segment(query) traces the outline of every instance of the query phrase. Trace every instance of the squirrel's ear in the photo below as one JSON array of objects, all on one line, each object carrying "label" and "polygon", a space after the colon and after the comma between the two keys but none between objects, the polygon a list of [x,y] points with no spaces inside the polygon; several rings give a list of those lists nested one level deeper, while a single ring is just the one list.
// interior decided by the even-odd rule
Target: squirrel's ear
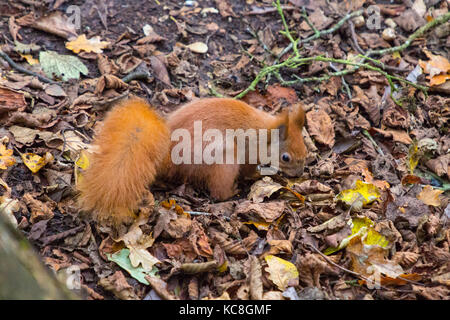
[{"label": "squirrel's ear", "polygon": [[301,128],[304,126],[305,118],[305,114],[302,103],[297,103],[292,106],[290,111],[289,114],[289,123],[290,123]]}]

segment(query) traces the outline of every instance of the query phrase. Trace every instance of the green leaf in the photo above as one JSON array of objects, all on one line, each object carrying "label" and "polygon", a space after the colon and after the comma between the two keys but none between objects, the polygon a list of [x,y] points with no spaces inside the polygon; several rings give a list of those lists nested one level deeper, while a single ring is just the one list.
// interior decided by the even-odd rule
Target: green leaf
[{"label": "green leaf", "polygon": [[67,81],[70,79],[80,79],[80,73],[87,75],[88,73],[88,69],[77,57],[69,55],[61,55],[53,51],[41,51],[39,57],[40,63],[43,70],[47,76],[52,77],[54,76],[62,78],[63,81]]},{"label": "green leaf", "polygon": [[130,253],[130,249],[123,249],[113,254],[106,254],[108,259],[118,264],[122,268],[128,272],[131,276],[140,282],[146,285],[149,285],[148,281],[145,278],[145,276],[156,276],[158,269],[155,267],[150,271],[145,270],[143,267],[133,267],[129,258]]}]

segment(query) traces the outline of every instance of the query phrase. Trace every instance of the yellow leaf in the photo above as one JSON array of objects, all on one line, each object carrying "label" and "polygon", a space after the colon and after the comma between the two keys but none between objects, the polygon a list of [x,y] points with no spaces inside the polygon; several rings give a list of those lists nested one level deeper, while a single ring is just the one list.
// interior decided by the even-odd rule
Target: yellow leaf
[{"label": "yellow leaf", "polygon": [[295,265],[290,262],[275,256],[271,255],[266,255],[265,259],[268,265],[269,266],[265,269],[269,274],[269,278],[282,292],[289,286],[297,281],[298,281],[299,273]]},{"label": "yellow leaf", "polygon": [[89,158],[86,151],[85,153],[84,149],[83,151],[81,151],[79,156],[75,163],[77,167],[81,168],[81,169],[85,170],[89,167],[90,163]]},{"label": "yellow leaf", "polygon": [[417,141],[415,140],[413,140],[413,142],[410,147],[409,149],[408,156],[408,165],[410,172],[411,175],[413,175],[414,170],[417,165],[419,161],[420,157]]},{"label": "yellow leaf", "polygon": [[225,272],[228,268],[228,262],[226,261],[216,269],[219,271],[217,272],[221,273]]},{"label": "yellow leaf", "polygon": [[49,154],[48,151],[44,156],[44,157],[31,153],[27,153],[21,154],[22,159],[24,163],[33,173],[37,173],[40,169],[48,163],[48,162],[53,161],[53,157],[50,152]]},{"label": "yellow leaf", "polygon": [[338,247],[334,248],[333,247],[327,248],[324,252],[325,255],[329,255],[344,248],[352,242],[361,239],[364,245],[374,246],[378,246],[383,248],[387,247],[389,243],[387,239],[383,236],[373,229],[374,223],[373,221],[366,217],[362,218],[354,218],[348,221],[352,229],[351,235],[343,239]]},{"label": "yellow leaf", "polygon": [[6,147],[4,144],[0,144],[0,169],[5,170],[9,167],[15,164],[15,158],[11,155],[13,154],[13,150],[11,149],[6,149]]},{"label": "yellow leaf", "polygon": [[352,189],[343,190],[338,194],[337,198],[342,201],[351,206],[356,202],[360,202],[364,205],[368,204],[372,202],[380,197],[380,193],[378,189],[375,185],[363,182],[360,180],[356,180],[356,187]]},{"label": "yellow leaf", "polygon": [[430,186],[428,185],[423,188],[423,190],[417,195],[417,199],[421,200],[424,203],[428,205],[435,206],[439,206],[441,205],[441,201],[438,196],[444,192],[443,190],[434,189]]},{"label": "yellow leaf", "polygon": [[399,51],[396,51],[392,54],[393,58],[397,59],[401,59],[401,55]]},{"label": "yellow leaf", "polygon": [[262,230],[267,231],[269,229],[270,225],[270,223],[265,222],[249,221],[247,222],[243,222],[243,224],[251,224],[255,226],[258,230]]},{"label": "yellow leaf", "polygon": [[81,51],[99,53],[103,53],[102,49],[106,48],[110,43],[105,41],[100,41],[100,37],[98,36],[97,36],[90,39],[85,38],[87,37],[83,34],[76,39],[72,41],[66,43],[66,48],[73,51],[73,52],[78,53]]},{"label": "yellow leaf", "polygon": [[39,64],[39,60],[35,59],[31,54],[21,54],[19,53],[21,57],[22,57],[31,65]]},{"label": "yellow leaf", "polygon": [[430,79],[430,86],[434,86],[439,85],[444,83],[448,80],[450,79],[450,74],[440,74],[435,76]]},{"label": "yellow leaf", "polygon": [[243,224],[251,224],[255,226],[258,230],[262,230],[267,231],[271,225],[273,225],[277,227],[280,224],[284,217],[284,214],[283,214],[276,220],[270,223],[263,221],[256,221],[250,220],[252,221],[243,222]]}]

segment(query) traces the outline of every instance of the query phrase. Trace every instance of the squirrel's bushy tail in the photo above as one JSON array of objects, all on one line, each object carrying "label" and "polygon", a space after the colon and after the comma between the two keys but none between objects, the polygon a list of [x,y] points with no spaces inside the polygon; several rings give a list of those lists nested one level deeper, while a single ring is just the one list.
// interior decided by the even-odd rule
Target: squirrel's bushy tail
[{"label": "squirrel's bushy tail", "polygon": [[165,122],[144,100],[133,98],[121,103],[109,112],[93,142],[97,150],[89,157],[90,166],[83,174],[78,184],[78,188],[80,192],[79,203],[82,209],[91,212],[98,222],[113,225],[131,221],[134,217],[133,209],[135,210],[146,191],[146,187],[154,180],[159,166],[161,165],[168,153],[170,142],[170,132]]}]

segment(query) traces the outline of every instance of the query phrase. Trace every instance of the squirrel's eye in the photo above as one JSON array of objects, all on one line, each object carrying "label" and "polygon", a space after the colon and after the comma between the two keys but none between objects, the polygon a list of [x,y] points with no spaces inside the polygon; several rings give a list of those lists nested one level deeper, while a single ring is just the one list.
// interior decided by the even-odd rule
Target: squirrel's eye
[{"label": "squirrel's eye", "polygon": [[281,156],[281,160],[285,162],[289,162],[291,159],[290,155],[287,153],[283,153]]}]

